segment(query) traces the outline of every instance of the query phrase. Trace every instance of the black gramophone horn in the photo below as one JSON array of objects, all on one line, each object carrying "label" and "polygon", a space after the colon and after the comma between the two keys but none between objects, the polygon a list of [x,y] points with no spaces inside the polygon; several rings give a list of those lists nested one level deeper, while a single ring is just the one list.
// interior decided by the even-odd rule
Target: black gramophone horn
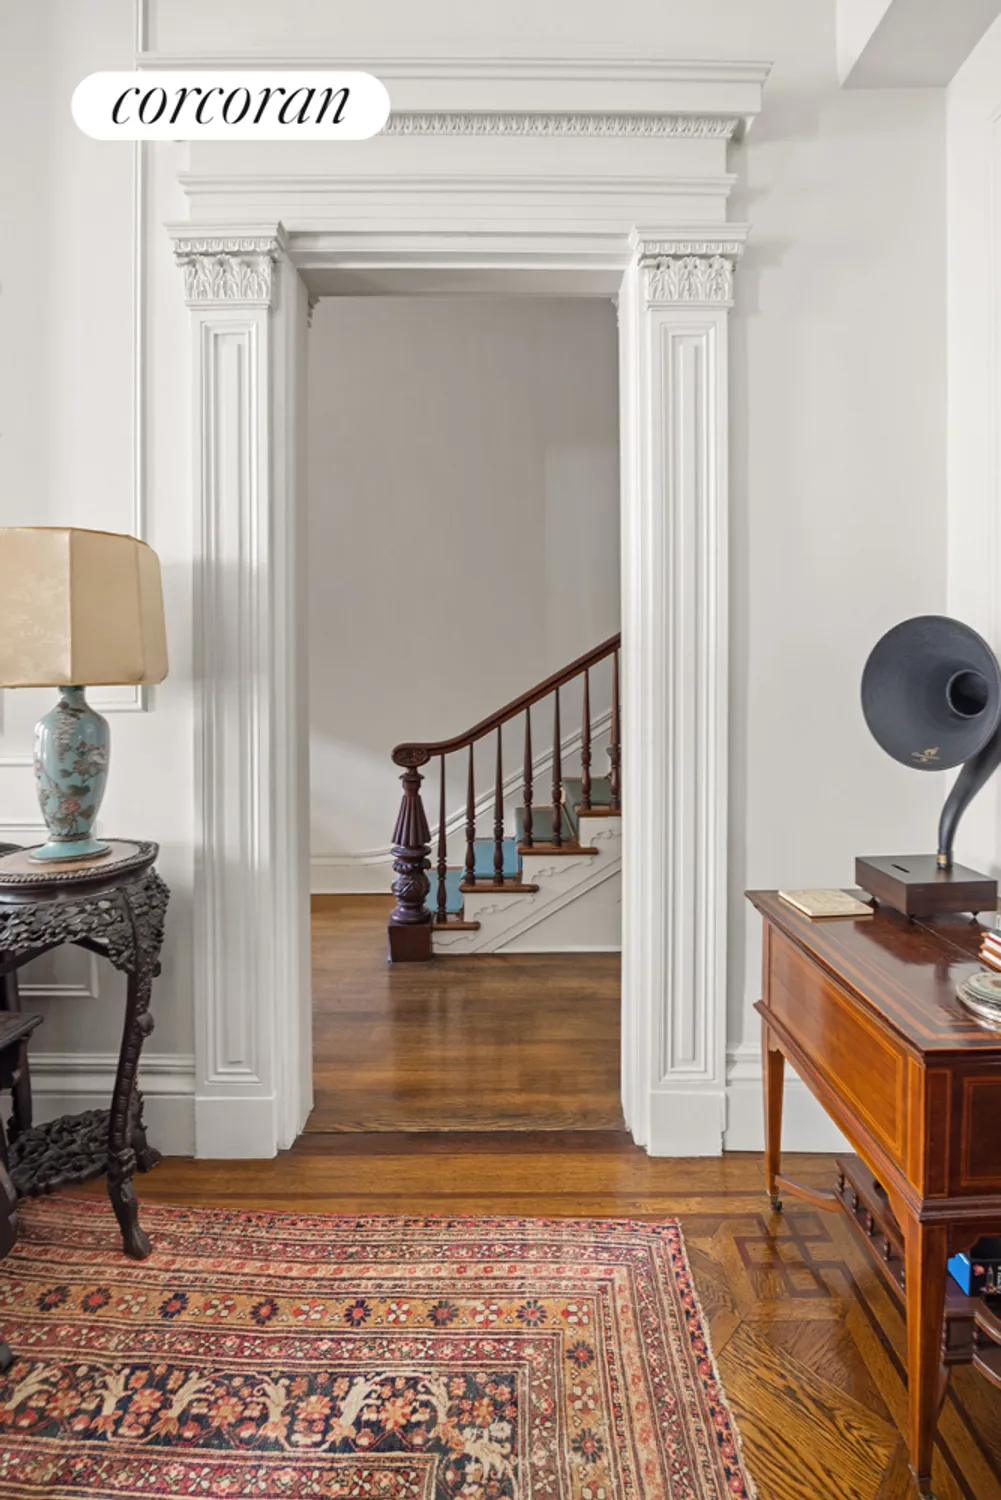
[{"label": "black gramophone horn", "polygon": [[886,633],[872,650],[863,673],[861,689],[863,712],[870,731],[883,749],[901,763],[923,770],[942,770],[964,764],[943,809],[939,827],[937,863],[940,869],[951,869],[954,836],[962,812],[1001,762],[1001,668],[993,651],[975,630],[949,617],[929,615],[906,620]]}]

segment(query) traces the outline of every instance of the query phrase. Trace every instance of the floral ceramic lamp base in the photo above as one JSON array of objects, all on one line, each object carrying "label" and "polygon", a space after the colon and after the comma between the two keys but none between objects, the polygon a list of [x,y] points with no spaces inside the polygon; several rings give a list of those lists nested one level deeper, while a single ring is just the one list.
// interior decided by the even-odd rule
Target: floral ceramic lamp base
[{"label": "floral ceramic lamp base", "polygon": [[83,686],[61,686],[59,701],[36,725],[34,762],[39,802],[49,835],[48,842],[31,851],[31,859],[46,862],[96,858],[109,853],[109,845],[91,835],[107,781],[110,738],[108,721],[87,704]]}]

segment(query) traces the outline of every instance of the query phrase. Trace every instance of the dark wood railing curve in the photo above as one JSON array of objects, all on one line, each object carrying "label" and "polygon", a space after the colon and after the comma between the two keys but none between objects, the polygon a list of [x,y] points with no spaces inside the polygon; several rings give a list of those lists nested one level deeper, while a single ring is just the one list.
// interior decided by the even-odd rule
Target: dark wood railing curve
[{"label": "dark wood railing curve", "polygon": [[[389,922],[390,958],[395,961],[431,958],[431,925],[447,923],[447,843],[445,785],[445,757],[465,749],[468,753],[465,829],[466,848],[460,888],[465,891],[479,887],[499,888],[519,878],[504,871],[502,726],[522,713],[525,719],[522,849],[534,848],[533,815],[532,708],[548,696],[553,698],[552,808],[549,848],[560,849],[564,834],[561,802],[562,764],[560,690],[580,677],[584,678],[581,740],[582,808],[591,810],[591,734],[590,693],[592,668],[612,657],[612,693],[609,746],[610,807],[617,812],[620,806],[619,681],[620,634],[614,635],[459,735],[442,741],[401,743],[392,752],[393,763],[402,769],[403,798],[395,829],[392,849],[395,877],[392,888],[396,903]],[[480,878],[475,869],[476,807],[473,746],[493,732],[496,736],[496,769],[493,805],[492,875]],[[423,778],[419,769],[436,757],[440,765],[436,900],[428,907],[431,834],[419,791]]]},{"label": "dark wood railing curve", "polygon": [[621,637],[618,633],[604,642],[475,725],[465,733],[448,740],[433,742],[404,742],[392,751],[392,760],[397,766],[410,767],[426,764],[433,756],[451,753],[471,745],[580,675],[585,671],[619,650],[621,646]]}]

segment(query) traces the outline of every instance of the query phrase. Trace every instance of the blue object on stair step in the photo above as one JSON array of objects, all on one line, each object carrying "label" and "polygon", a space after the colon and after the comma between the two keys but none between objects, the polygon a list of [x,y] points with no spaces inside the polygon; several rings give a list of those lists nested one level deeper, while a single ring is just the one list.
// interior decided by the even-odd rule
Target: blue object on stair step
[{"label": "blue object on stair step", "polygon": [[[495,846],[493,840],[479,839],[474,842],[474,870],[477,878],[492,879],[494,875],[494,860]],[[502,841],[503,863],[503,872],[505,879],[516,877],[520,872],[520,863],[515,839],[507,838]]]},{"label": "blue object on stair step", "polygon": [[[446,875],[446,910],[449,915],[455,915],[462,910],[464,898],[460,890],[464,872],[460,870],[447,870]],[[437,913],[438,897],[438,877],[436,871],[432,870],[428,872],[431,883],[431,887],[425,904],[433,913]]]},{"label": "blue object on stair step", "polygon": [[[533,843],[547,843],[552,840],[553,811],[552,806],[533,806]],[[561,835],[564,843],[572,842],[577,838],[576,821],[571,821],[567,808],[561,806]],[[516,808],[515,813],[515,829],[516,839],[519,844],[524,841],[524,831],[525,813],[524,808]]]},{"label": "blue object on stair step", "polygon": [[[492,880],[494,875],[494,840],[479,839],[474,842],[474,869],[476,876],[484,881]],[[460,887],[464,878],[464,869],[449,869],[446,873],[446,910],[451,916],[462,910],[463,898]],[[504,860],[503,871],[505,879],[514,880],[520,875],[521,865],[515,839],[503,839],[502,847]],[[426,907],[433,912],[437,912],[438,896],[438,878],[436,868],[427,871],[430,882],[430,890],[425,902]]]}]

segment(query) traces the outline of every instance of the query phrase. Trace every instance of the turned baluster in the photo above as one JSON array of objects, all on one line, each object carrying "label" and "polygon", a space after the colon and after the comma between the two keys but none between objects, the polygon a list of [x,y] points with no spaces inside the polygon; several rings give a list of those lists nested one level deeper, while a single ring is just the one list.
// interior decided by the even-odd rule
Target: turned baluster
[{"label": "turned baluster", "polygon": [[552,842],[555,847],[560,847],[562,843],[562,769],[559,688],[554,691],[554,741],[553,745],[552,818]]},{"label": "turned baluster", "polygon": [[423,778],[416,766],[427,763],[427,752],[412,752],[415,758],[422,753],[424,758],[407,765],[402,776],[403,798],[394,832],[392,849],[395,877],[392,888],[396,903],[390,918],[391,956],[401,956],[393,951],[393,929],[410,928],[430,924],[432,916],[425,903],[430,889],[430,882],[426,873],[430,866],[431,835],[420,794],[420,788]]},{"label": "turned baluster", "polygon": [[522,842],[525,847],[531,847],[533,843],[533,819],[532,815],[533,771],[531,729],[530,708],[525,709],[525,738],[523,784],[524,820]]},{"label": "turned baluster", "polygon": [[464,884],[474,886],[476,881],[475,868],[475,799],[474,776],[474,748],[471,743],[469,750],[466,814],[466,852],[465,857]]},{"label": "turned baluster", "polygon": [[503,844],[504,832],[503,809],[502,737],[501,725],[497,727],[497,737],[494,818],[494,882],[499,885],[504,884],[504,851]]},{"label": "turned baluster", "polygon": [[443,754],[440,758],[440,795],[437,873],[438,877],[437,896],[437,921],[442,924],[447,923],[447,858],[445,758]]},{"label": "turned baluster", "polygon": [[608,750],[610,769],[610,809],[616,811],[620,809],[620,751],[619,698],[619,653],[617,649],[613,654],[612,675],[612,697],[610,735],[610,742]]},{"label": "turned baluster", "polygon": [[583,686],[582,732],[581,757],[581,809],[586,811],[591,809],[591,759],[591,729],[589,683],[589,671],[585,668]]}]

